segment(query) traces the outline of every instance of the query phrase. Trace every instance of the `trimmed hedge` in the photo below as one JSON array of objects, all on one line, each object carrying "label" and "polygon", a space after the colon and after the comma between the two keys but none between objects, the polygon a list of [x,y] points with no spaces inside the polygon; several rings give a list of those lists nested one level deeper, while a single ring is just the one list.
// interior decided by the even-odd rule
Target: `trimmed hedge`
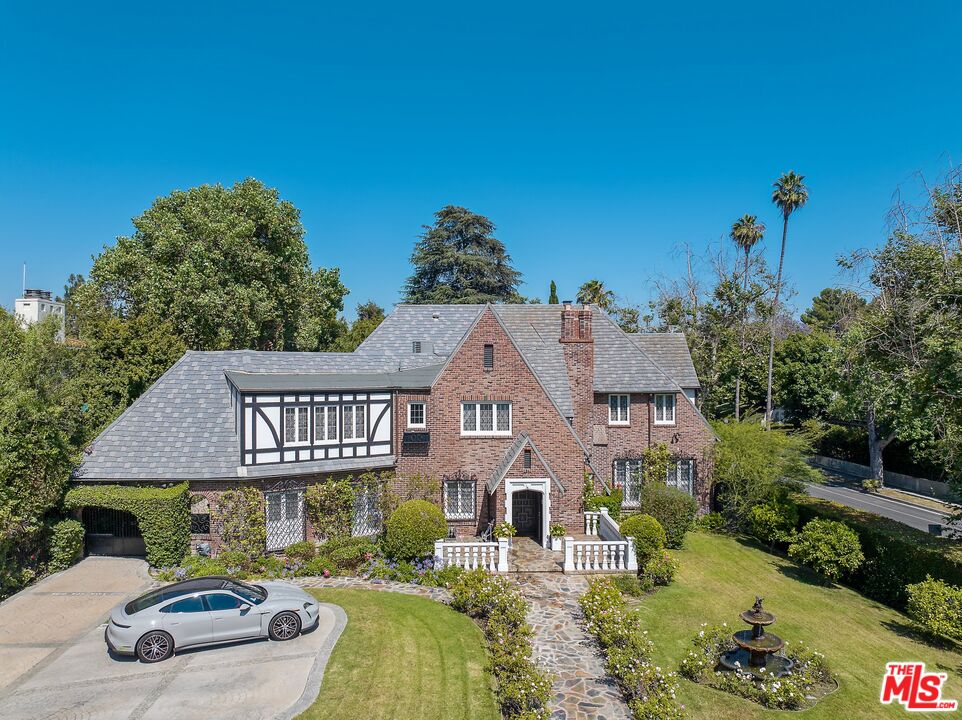
[{"label": "trimmed hedge", "polygon": [[99,507],[128,512],[135,516],[145,543],[148,562],[155,567],[165,567],[177,565],[188,554],[190,545],[190,511],[188,482],[183,482],[170,487],[113,485],[78,485],[67,491],[63,506],[69,510],[87,507]]},{"label": "trimmed hedge", "polygon": [[865,560],[857,572],[846,578],[846,583],[869,597],[901,610],[905,608],[908,600],[906,586],[923,582],[928,575],[954,585],[962,585],[962,546],[957,542],[933,536],[889,519],[808,496],[795,495],[793,499],[797,502],[799,511],[799,524],[803,526],[812,519],[821,518],[843,522],[856,532],[860,540]]},{"label": "trimmed hedge", "polygon": [[52,525],[49,547],[49,560],[47,568],[49,572],[58,572],[66,569],[82,558],[83,554],[85,532],[81,522],[71,519],[66,519]]},{"label": "trimmed hedge", "polygon": [[638,514],[627,517],[620,525],[619,530],[622,535],[633,538],[635,543],[637,559],[639,567],[643,566],[650,558],[664,549],[666,540],[666,533],[658,521],[649,515],[643,514]]},{"label": "trimmed hedge", "polygon": [[442,539],[447,535],[447,525],[440,507],[425,500],[410,500],[400,505],[392,514],[386,524],[386,536],[383,544],[386,556],[398,560],[411,560],[433,554],[435,541]]}]

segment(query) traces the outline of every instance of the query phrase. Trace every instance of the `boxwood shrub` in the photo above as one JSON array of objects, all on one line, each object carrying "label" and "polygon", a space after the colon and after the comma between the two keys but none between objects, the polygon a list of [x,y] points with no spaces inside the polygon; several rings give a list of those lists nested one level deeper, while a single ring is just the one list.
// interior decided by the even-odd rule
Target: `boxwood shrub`
[{"label": "boxwood shrub", "polygon": [[49,572],[58,572],[66,569],[83,557],[84,537],[85,532],[83,526],[79,521],[72,519],[66,519],[52,525],[49,546],[49,559],[47,568]]},{"label": "boxwood shrub", "polygon": [[697,501],[691,496],[675,488],[656,482],[647,484],[642,488],[640,508],[642,513],[652,516],[661,524],[666,534],[666,547],[674,549],[682,548],[685,535],[694,528],[698,507]]},{"label": "boxwood shrub", "polygon": [[183,482],[169,487],[116,485],[79,485],[72,488],[65,494],[64,507],[69,510],[87,507],[99,507],[128,512],[134,515],[145,542],[148,563],[155,567],[175,566],[188,553],[190,541],[190,511],[188,482]]},{"label": "boxwood shrub", "polygon": [[437,505],[423,500],[411,500],[401,504],[391,515],[387,522],[384,543],[385,555],[398,560],[409,560],[433,554],[435,541],[446,537],[447,527],[443,513]]},{"label": "boxwood shrub", "polygon": [[634,538],[638,565],[642,567],[650,558],[664,549],[666,540],[666,533],[658,521],[649,515],[643,514],[636,514],[625,519],[620,525],[619,529],[622,535]]},{"label": "boxwood shrub", "polygon": [[799,508],[799,522],[801,526],[816,518],[824,518],[843,522],[855,531],[859,537],[865,559],[858,571],[847,578],[845,582],[869,597],[901,610],[906,607],[908,597],[906,586],[924,581],[928,576],[962,587],[962,546],[954,541],[934,536],[886,518],[807,496],[795,495],[794,499]]},{"label": "boxwood shrub", "polygon": [[922,629],[931,635],[944,637],[962,642],[962,588],[950,585],[942,581],[928,577],[923,582],[907,586],[908,600],[907,613]]}]

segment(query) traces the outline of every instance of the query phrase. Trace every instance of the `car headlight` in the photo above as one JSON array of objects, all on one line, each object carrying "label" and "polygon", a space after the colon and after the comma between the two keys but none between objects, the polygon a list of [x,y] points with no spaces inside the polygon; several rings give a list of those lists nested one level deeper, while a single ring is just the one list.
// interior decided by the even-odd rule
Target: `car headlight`
[{"label": "car headlight", "polygon": [[303,607],[306,611],[310,606],[311,608],[311,603],[308,602],[304,602],[303,605]]}]

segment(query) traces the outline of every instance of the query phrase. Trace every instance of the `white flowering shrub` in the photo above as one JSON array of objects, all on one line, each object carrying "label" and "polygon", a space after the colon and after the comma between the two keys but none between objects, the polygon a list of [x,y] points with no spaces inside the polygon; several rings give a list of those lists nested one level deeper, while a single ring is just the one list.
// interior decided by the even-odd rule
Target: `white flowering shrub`
[{"label": "white flowering shrub", "polygon": [[585,629],[595,637],[605,652],[607,671],[618,683],[635,720],[680,720],[685,717],[684,707],[678,703],[676,696],[678,684],[676,674],[664,672],[651,661],[653,645],[646,631],[642,630],[641,618],[637,612],[629,609],[622,593],[610,578],[600,578],[590,582],[588,589],[579,601],[585,620]]}]

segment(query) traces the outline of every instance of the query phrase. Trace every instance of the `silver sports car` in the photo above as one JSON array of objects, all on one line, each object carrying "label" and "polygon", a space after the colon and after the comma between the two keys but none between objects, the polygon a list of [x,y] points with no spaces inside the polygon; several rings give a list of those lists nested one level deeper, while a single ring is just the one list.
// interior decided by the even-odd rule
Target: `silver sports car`
[{"label": "silver sports car", "polygon": [[319,605],[314,597],[294,585],[282,582],[246,583],[227,577],[214,576],[189,580],[154,590],[125,604],[118,605],[111,613],[105,634],[108,647],[116,653],[134,655],[147,664],[162,661],[179,649],[259,637],[269,637],[273,640],[289,640],[318,623]]}]

